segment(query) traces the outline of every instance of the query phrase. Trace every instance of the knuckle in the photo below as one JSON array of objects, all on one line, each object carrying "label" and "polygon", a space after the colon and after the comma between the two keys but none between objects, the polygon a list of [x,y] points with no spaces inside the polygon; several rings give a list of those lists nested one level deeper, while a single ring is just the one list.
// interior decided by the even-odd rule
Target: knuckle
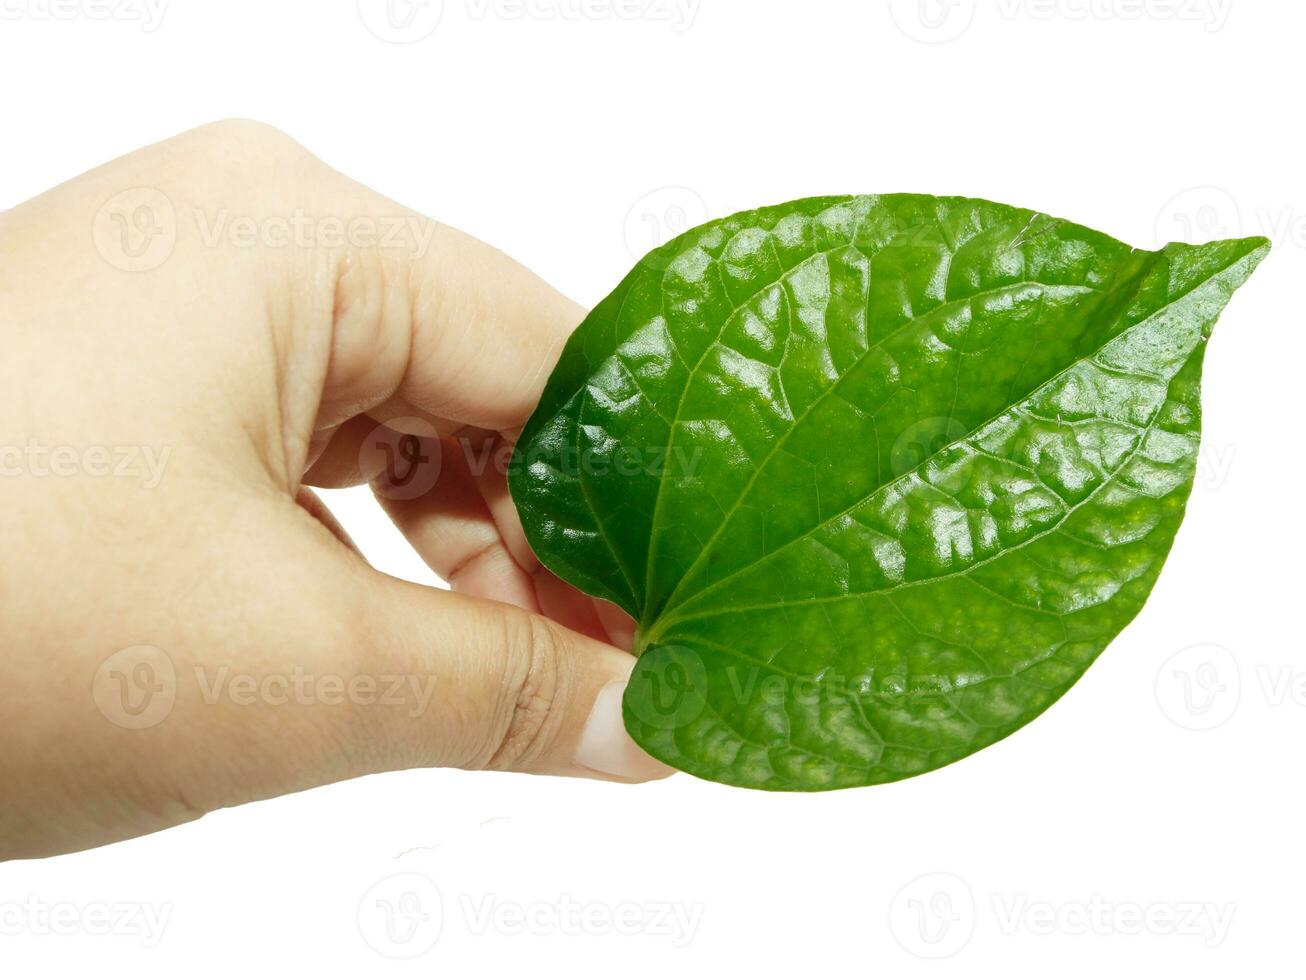
[{"label": "knuckle", "polygon": [[496,725],[493,751],[486,765],[488,769],[527,769],[546,752],[556,737],[562,721],[559,706],[564,703],[562,663],[566,654],[566,641],[553,624],[538,616],[523,615],[506,624],[506,672],[502,689],[504,693],[500,715]]},{"label": "knuckle", "polygon": [[217,239],[226,244],[238,232],[228,225],[240,221],[254,222],[257,236],[259,222],[272,217],[283,217],[297,205],[306,205],[329,185],[328,169],[300,143],[271,125],[242,119],[232,119],[210,123],[180,135],[160,146],[144,151],[146,165],[166,174],[170,192],[178,195],[175,203],[182,211],[203,214],[210,239],[215,226],[223,230]]},{"label": "knuckle", "polygon": [[272,157],[279,155],[306,155],[307,151],[294,139],[274,126],[254,120],[239,118],[229,118],[208,123],[180,137],[202,152],[215,153],[229,159]]},{"label": "knuckle", "polygon": [[408,360],[411,328],[408,303],[403,300],[406,285],[375,251],[349,250],[335,262],[331,298],[332,348],[326,385],[328,398],[340,391],[366,391],[384,401],[399,383]]}]

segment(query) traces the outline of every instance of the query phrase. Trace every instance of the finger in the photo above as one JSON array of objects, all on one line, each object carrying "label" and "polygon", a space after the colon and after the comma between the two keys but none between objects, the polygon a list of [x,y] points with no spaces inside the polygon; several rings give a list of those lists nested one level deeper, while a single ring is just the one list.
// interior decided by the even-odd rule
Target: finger
[{"label": "finger", "polygon": [[[50,280],[50,292],[33,298],[29,334],[78,352],[87,385],[107,387],[94,366],[126,347],[169,354],[169,371],[150,373],[146,357],[130,361],[110,396],[141,402],[133,416],[155,441],[172,445],[199,436],[221,450],[228,473],[235,469],[231,456],[254,445],[260,475],[270,473],[291,494],[299,487],[315,438],[364,412],[384,420],[404,416],[510,431],[523,425],[582,310],[518,263],[482,241],[409,210],[334,171],[284,135],[257,123],[217,123],[114,162],[7,213],[0,260],[13,276]],[[148,231],[151,250],[141,257],[125,249]],[[96,319],[75,315],[71,297],[100,311]]]},{"label": "finger", "polygon": [[372,482],[379,503],[429,567],[453,588],[468,595],[508,602],[533,612],[540,609],[528,570],[523,569],[510,554],[483,499],[466,458],[454,440],[444,440],[439,444],[438,459],[432,453],[429,465],[438,467],[438,478],[412,492],[411,484],[397,485],[383,474]]},{"label": "finger", "polygon": [[522,534],[514,509],[512,524],[507,528],[493,511],[486,492],[503,479],[493,477],[499,468],[485,463],[499,444],[493,435],[442,440],[438,452],[431,452],[428,464],[438,468],[438,478],[419,493],[412,493],[413,480],[397,486],[384,475],[372,482],[378,501],[428,566],[457,592],[507,602],[543,615],[586,636],[606,641],[611,638],[592,600],[545,570],[521,541],[520,552],[509,545],[509,533]]},{"label": "finger", "polygon": [[[478,515],[482,521],[492,524],[503,549],[531,577],[539,609],[548,617],[586,635],[606,640],[628,650],[633,642],[634,624],[630,617],[616,606],[588,596],[567,584],[541,565],[526,541],[519,514],[508,490],[506,476],[511,456],[507,442],[497,434],[467,434],[457,436],[444,456],[459,472],[469,498],[475,499],[469,487],[473,483],[481,501]],[[405,521],[414,539],[436,532],[445,519],[438,488],[429,500],[409,506]],[[431,560],[438,563],[441,556],[432,553]],[[423,525],[432,525],[432,530],[424,532]]]},{"label": "finger", "polygon": [[335,516],[312,490],[306,487],[301,487],[296,497],[297,503],[309,514],[317,520],[343,544],[354,552],[362,554],[357,545]]},{"label": "finger", "polygon": [[[47,787],[73,786],[102,811],[111,811],[122,785],[137,785],[152,798],[163,791],[185,802],[161,822],[374,772],[423,767],[450,767],[638,782],[670,774],[629,739],[622,721],[622,694],[635,660],[623,652],[511,606],[406,583],[375,572],[287,499],[262,515],[248,515],[242,526],[261,551],[234,561],[229,550],[194,555],[204,572],[205,591],[222,595],[237,617],[211,609],[142,611],[123,647],[145,643],[154,654],[149,677],[172,676],[165,713],[142,728],[97,697],[98,710],[85,701],[86,684],[78,682],[34,696],[34,704],[58,696],[69,700],[41,713],[36,736],[68,738],[68,724],[94,725],[95,738],[81,737],[91,756],[72,758],[76,771],[44,773]],[[122,835],[100,815],[97,824],[110,840]],[[120,681],[138,673],[125,661],[115,665]],[[86,660],[92,673],[104,654]]]},{"label": "finger", "polygon": [[396,486],[394,475],[383,472],[385,454],[371,451],[376,442],[393,443],[396,434],[359,416],[340,428],[304,478],[309,484],[345,487],[368,479],[380,503],[426,564],[457,592],[510,603],[543,614],[577,632],[630,649],[634,623],[617,608],[584,595],[541,567],[526,545],[518,517],[504,486],[507,448],[496,434],[467,432],[426,449],[422,455],[431,475],[415,470]]},{"label": "finger", "polygon": [[633,648],[637,623],[624,610],[609,601],[601,599],[592,599],[602,626],[613,645],[628,650]]},{"label": "finger", "polygon": [[[533,575],[534,590],[542,613],[547,617],[585,635],[623,647],[608,631],[599,616],[593,599],[564,582],[542,566]],[[630,649],[628,644],[623,649]]]},{"label": "finger", "polygon": [[470,722],[444,735],[458,750],[456,764],[464,768],[482,768],[641,781],[666,775],[671,771],[643,753],[625,731],[620,702],[635,660],[629,654],[514,607],[424,589],[404,583],[394,583],[390,591],[390,646],[406,664],[451,632],[466,638],[454,647],[453,690],[445,691],[446,705],[461,705]]},{"label": "finger", "polygon": [[[323,165],[318,179],[294,195],[315,199],[315,205],[352,223],[389,223],[390,241],[329,251],[307,267],[315,273],[324,270],[330,288],[330,320],[319,325],[330,334],[330,355],[322,387],[320,415],[330,420],[364,411],[379,422],[414,415],[436,424],[443,436],[459,425],[511,432],[526,423],[565,342],[584,316],[584,310],[499,250],[467,234],[405,208]],[[292,350],[291,371],[304,365],[292,356],[300,346],[311,356],[322,338],[310,330]]]}]

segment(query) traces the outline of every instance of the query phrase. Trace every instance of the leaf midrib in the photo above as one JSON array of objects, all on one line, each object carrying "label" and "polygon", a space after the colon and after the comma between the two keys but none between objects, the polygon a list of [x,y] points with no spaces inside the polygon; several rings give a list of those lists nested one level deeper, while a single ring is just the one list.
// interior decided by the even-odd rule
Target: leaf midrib
[{"label": "leaf midrib", "polygon": [[[1044,296],[1048,290],[1061,289],[1090,292],[1097,291],[1093,287],[1070,284],[1053,284],[1030,280],[1022,280],[978,291],[968,296],[947,300],[921,314],[914,316],[891,330],[860,354],[832,384],[820,393],[795,419],[762,459],[729,509],[725,511],[717,529],[705,544],[659,611],[658,617],[676,608],[675,601],[692,575],[701,565],[713,545],[722,535],[765,468],[815,408],[836,392],[839,388],[865,361],[870,355],[907,329],[955,304],[968,303],[998,292],[1026,287],[1042,287]],[[865,500],[895,480],[889,480],[868,490],[861,500]]]},{"label": "leaf midrib", "polygon": [[[1262,246],[1254,239],[1249,239],[1253,244],[1248,249],[1153,310],[1145,318],[1110,337],[1097,349],[1071,363],[1018,400],[971,429],[963,436],[944,446],[921,461],[918,466],[870,491],[850,506],[826,518],[773,551],[743,566],[694,595],[695,600],[712,593],[765,560],[807,538],[813,533],[862,505],[874,495],[916,474],[943,453],[963,443],[1014,407],[1055,382],[1072,369],[1100,354],[1105,347],[1117,339],[1142,326],[1246,259]],[[646,647],[660,639],[671,626],[702,617],[694,615],[677,618],[670,615],[685,602],[673,606],[669,599],[647,633]],[[1065,516],[1056,525],[1018,546],[939,578],[968,574],[973,569],[1024,547],[1060,526],[1065,521]],[[1139,273],[1135,281],[1135,290],[1144,283],[1160,259],[1167,255],[1165,250],[1154,252],[1151,260]],[[882,592],[926,584],[934,579],[927,579],[917,582],[900,584]],[[696,567],[706,552],[705,548],[691,568]],[[1144,434],[1131,454],[1130,459],[1145,438]],[[1067,512],[1067,517],[1081,505],[1073,505]],[[1146,430],[1151,431],[1155,420],[1155,415]],[[1096,490],[1084,499],[1092,499]],[[688,573],[681,579],[682,583],[688,579]],[[681,591],[679,585],[672,598]]]}]

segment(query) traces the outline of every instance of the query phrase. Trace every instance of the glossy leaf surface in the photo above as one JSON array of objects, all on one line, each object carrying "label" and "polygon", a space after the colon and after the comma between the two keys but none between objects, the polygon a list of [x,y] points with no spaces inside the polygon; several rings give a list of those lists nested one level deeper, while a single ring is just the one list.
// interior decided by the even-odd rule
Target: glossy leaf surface
[{"label": "glossy leaf surface", "polygon": [[628,730],[653,756],[707,779],[766,789],[815,790],[891,781],[949,764],[1015,731],[1060,697],[1139,610],[1153,586],[1183,515],[1198,452],[1200,370],[1208,333],[1225,303],[1269,249],[1263,238],[1138,251],[1096,231],[1025,210],[978,200],[893,195],[805,200],[740,214],[699,227],[646,256],[573,335],[520,442],[509,482],[531,545],[545,564],[575,586],[621,605],[639,622],[637,667],[624,703]]}]

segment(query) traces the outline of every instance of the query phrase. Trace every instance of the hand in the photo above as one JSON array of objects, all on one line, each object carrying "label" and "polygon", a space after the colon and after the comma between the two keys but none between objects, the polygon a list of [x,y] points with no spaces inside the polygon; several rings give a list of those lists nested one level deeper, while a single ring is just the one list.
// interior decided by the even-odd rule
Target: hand
[{"label": "hand", "polygon": [[[540,567],[527,548],[505,485],[503,464],[581,310],[501,253],[446,226],[429,221],[334,172],[284,135],[255,123],[215,124],[120,159],[0,216],[0,511],[5,531],[0,575],[0,858],[72,851],[154,831],[217,809],[376,771],[435,765],[643,781],[668,772],[629,741],[620,718],[621,692],[632,665],[627,617],[569,588]],[[369,568],[307,486],[343,486],[370,481],[393,520],[453,593],[404,583]]]}]

